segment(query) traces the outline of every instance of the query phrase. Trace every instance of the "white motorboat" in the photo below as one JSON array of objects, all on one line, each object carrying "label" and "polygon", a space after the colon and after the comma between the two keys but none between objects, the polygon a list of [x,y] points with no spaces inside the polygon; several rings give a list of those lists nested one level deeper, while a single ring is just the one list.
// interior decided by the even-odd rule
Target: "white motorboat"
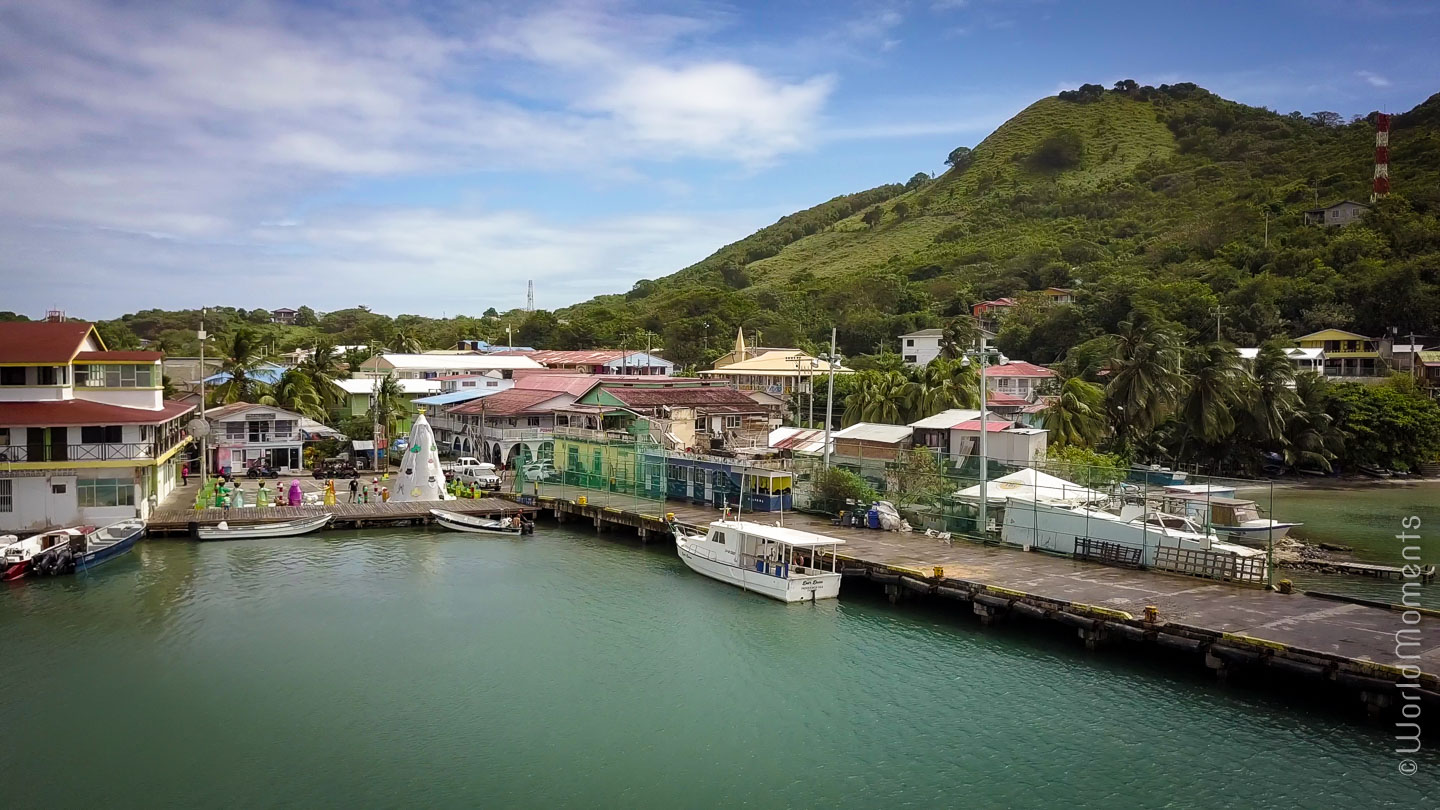
[{"label": "white motorboat", "polygon": [[431,509],[430,512],[439,524],[454,531],[477,533],[518,535],[533,533],[533,525],[518,517],[496,520],[439,509]]},{"label": "white motorboat", "polygon": [[[736,520],[722,520],[711,523],[704,534],[675,527],[676,551],[688,567],[700,574],[784,602],[810,601],[838,597],[842,575],[836,571],[836,548],[843,540],[794,529]],[[830,553],[830,570],[822,570],[816,561],[821,553]]]},{"label": "white motorboat", "polygon": [[10,541],[0,549],[0,581],[16,580],[24,577],[29,573],[32,560],[35,556],[58,546],[67,545],[75,538],[82,537],[95,527],[77,527],[49,531],[16,541],[14,535],[7,535],[0,540]]},{"label": "white motorboat", "polygon": [[1272,540],[1277,541],[1285,538],[1289,530],[1304,523],[1289,523],[1262,517],[1257,503],[1252,500],[1229,497],[1213,497],[1208,493],[1178,493],[1165,498],[1166,505],[1190,517],[1197,523],[1207,524],[1217,533],[1235,542],[1263,545]]},{"label": "white motorboat", "polygon": [[326,525],[333,519],[333,515],[326,514],[289,521],[233,526],[224,521],[214,526],[196,526],[195,533],[198,540],[231,540],[287,537],[301,535],[318,530]]}]

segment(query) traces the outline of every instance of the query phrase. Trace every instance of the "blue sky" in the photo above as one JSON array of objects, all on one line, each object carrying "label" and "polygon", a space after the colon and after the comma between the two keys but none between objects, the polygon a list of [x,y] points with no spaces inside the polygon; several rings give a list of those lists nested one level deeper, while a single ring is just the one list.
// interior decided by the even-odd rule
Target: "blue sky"
[{"label": "blue sky", "polygon": [[1174,3],[1029,0],[724,3],[247,2],[209,4],[0,0],[0,308],[36,315],[55,305],[75,316],[102,318],[150,307],[310,305],[322,310],[362,304],[387,313],[468,314],[523,305],[527,279],[536,281],[537,305],[551,309],[672,272],[786,214],[831,197],[941,169],[950,148],[975,143],[1033,100],[1085,82],[1195,82],[1227,97],[1284,111],[1405,111],[1440,89],[1440,3],[1381,0]]}]

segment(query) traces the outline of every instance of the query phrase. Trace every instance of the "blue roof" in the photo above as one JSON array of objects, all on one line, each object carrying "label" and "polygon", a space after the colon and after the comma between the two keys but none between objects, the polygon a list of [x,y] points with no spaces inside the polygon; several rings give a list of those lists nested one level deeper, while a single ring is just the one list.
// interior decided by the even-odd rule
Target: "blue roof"
[{"label": "blue roof", "polygon": [[[282,366],[268,362],[258,366],[251,375],[253,380],[269,385],[277,382],[286,369]],[[228,372],[219,372],[208,377],[203,381],[208,384],[219,384],[228,381],[231,376]]]},{"label": "blue roof", "polygon": [[492,390],[465,390],[415,399],[411,402],[417,405],[427,406],[432,405],[447,405],[460,403],[508,389],[496,389]]}]

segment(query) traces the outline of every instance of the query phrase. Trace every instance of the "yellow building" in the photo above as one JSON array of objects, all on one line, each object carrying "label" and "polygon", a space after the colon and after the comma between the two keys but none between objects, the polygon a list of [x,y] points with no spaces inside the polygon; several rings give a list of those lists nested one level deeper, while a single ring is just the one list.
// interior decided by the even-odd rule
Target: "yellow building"
[{"label": "yellow building", "polygon": [[1383,355],[1384,344],[1382,340],[1339,329],[1326,329],[1299,337],[1296,342],[1301,349],[1323,349],[1323,372],[1326,377],[1372,377],[1385,375],[1388,370]]}]

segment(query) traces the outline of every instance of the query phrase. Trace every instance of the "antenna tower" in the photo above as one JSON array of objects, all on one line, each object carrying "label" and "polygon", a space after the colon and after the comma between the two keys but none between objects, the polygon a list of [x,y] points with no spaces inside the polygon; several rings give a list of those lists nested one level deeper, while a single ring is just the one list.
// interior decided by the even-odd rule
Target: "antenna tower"
[{"label": "antenna tower", "polygon": [[1390,128],[1390,114],[1377,113],[1375,124],[1376,129],[1374,170],[1371,203],[1388,195],[1390,189],[1389,174],[1389,156],[1388,152]]},{"label": "antenna tower", "polygon": [[526,313],[533,313],[535,309],[534,302],[534,287],[533,280],[528,281],[527,296]]}]

